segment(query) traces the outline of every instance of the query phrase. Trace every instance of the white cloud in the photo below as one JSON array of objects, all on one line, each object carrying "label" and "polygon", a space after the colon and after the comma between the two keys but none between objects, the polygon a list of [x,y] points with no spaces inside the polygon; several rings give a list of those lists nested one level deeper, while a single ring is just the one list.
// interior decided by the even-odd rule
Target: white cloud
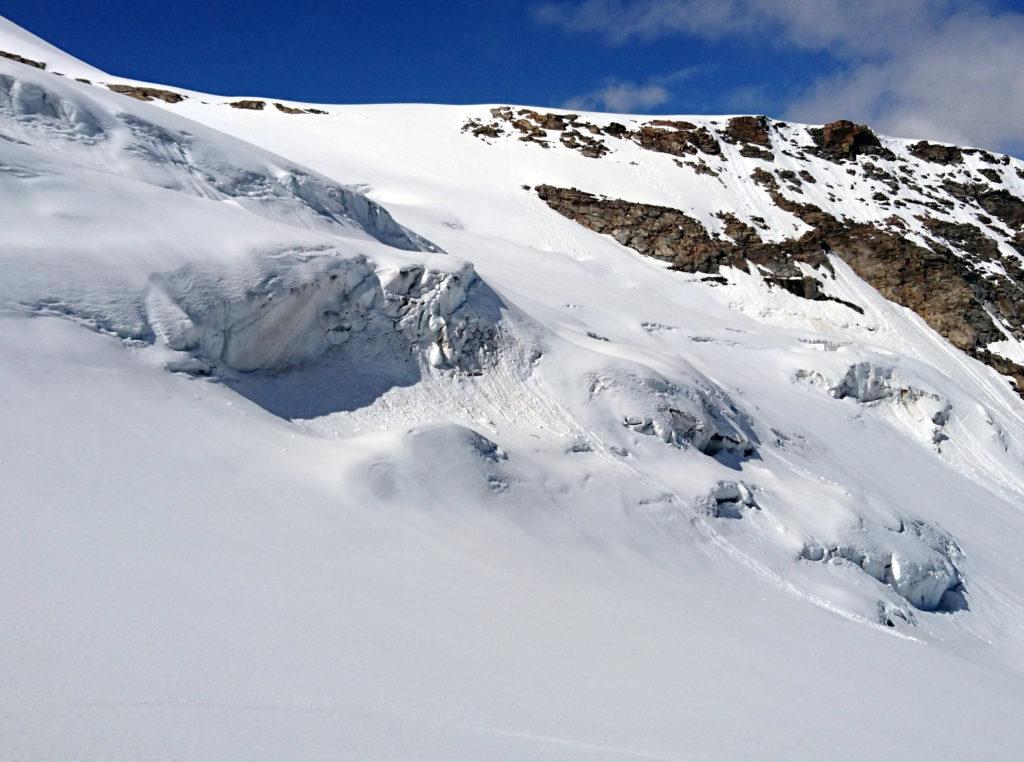
[{"label": "white cloud", "polygon": [[617,45],[673,35],[687,35],[714,41],[727,36],[741,36],[751,44],[827,52],[839,66],[836,74],[809,76],[805,91],[788,104],[779,104],[779,111],[787,118],[818,122],[844,117],[869,122],[883,132],[911,137],[927,137],[1009,150],[1024,149],[1024,13],[997,10],[985,2],[966,3],[950,0],[744,0],[587,0],[569,3],[549,3],[534,9],[537,20],[572,33],[596,34]]},{"label": "white cloud", "polygon": [[571,98],[563,104],[564,108],[584,110],[597,110],[621,113],[627,113],[664,104],[669,98],[669,92],[663,85],[653,83],[641,84],[625,81],[610,81],[603,86],[588,93]]}]

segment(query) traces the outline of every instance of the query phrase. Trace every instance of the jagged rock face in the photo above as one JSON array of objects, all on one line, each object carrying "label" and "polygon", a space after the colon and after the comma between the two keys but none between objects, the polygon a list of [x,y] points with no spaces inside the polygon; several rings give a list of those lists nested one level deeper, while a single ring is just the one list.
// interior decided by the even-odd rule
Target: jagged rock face
[{"label": "jagged rock face", "polygon": [[521,109],[514,113],[510,107],[497,107],[490,110],[492,121],[487,123],[471,118],[462,128],[480,139],[493,139],[509,134],[517,134],[520,141],[531,143],[547,148],[551,137],[548,132],[557,133],[557,138],[562,145],[589,158],[599,158],[607,153],[608,149],[604,142],[598,137],[606,132],[595,124],[581,120],[578,114],[541,113],[528,109]]},{"label": "jagged rock face", "polygon": [[[799,204],[782,196],[773,175],[756,169],[754,181],[765,186],[777,204],[814,228],[799,238],[779,243],[764,243],[752,228],[725,216],[727,234],[732,240],[714,239],[699,221],[671,208],[601,198],[573,189],[538,186],[537,193],[552,209],[647,256],[671,262],[673,269],[697,273],[717,274],[722,266],[744,267],[748,260],[771,273],[768,282],[805,298],[824,299],[819,283],[795,266],[798,261],[820,268],[828,268],[827,254],[832,253],[844,260],[856,273],[888,299],[913,310],[955,346],[1015,378],[1020,389],[1024,389],[1024,369],[1008,361],[993,362],[995,356],[982,350],[987,344],[1001,339],[1003,334],[990,317],[985,306],[995,304],[1018,335],[1024,335],[1024,310],[1015,285],[1024,279],[983,278],[947,248],[938,246],[934,250],[920,246],[903,236],[872,225],[844,223],[810,204]],[[965,230],[941,227],[947,235],[963,237]],[[991,253],[991,245],[985,244],[978,250]]]},{"label": "jagged rock face", "polygon": [[[252,110],[263,111],[266,105],[266,101],[255,99],[244,99],[229,103],[230,107],[243,110]],[[290,107],[276,101],[274,105],[277,110],[283,113],[292,114],[326,114],[326,111],[314,108],[306,108],[306,109]]]},{"label": "jagged rock face", "polygon": [[671,262],[674,268],[692,272],[717,273],[720,264],[734,262],[735,246],[730,242],[713,239],[699,222],[674,209],[611,199],[602,199],[581,191],[545,185],[536,188],[539,197],[560,213],[597,232],[610,235],[623,245],[634,249],[642,254]]},{"label": "jagged rock face", "polygon": [[643,126],[634,134],[634,138],[639,145],[648,150],[680,156],[700,152],[710,155],[718,155],[721,150],[717,140],[711,134],[706,127],[698,127],[688,122],[664,120],[655,120]]},{"label": "jagged rock face", "polygon": [[885,152],[878,138],[867,125],[859,125],[847,120],[840,120],[826,124],[821,128],[813,128],[809,131],[817,148],[817,152],[821,157],[833,160],[849,159],[861,155],[877,155]]},{"label": "jagged rock face", "polygon": [[917,158],[934,163],[946,165],[953,164],[961,164],[963,160],[963,155],[960,147],[935,144],[922,140],[910,147],[910,153]]},{"label": "jagged rock face", "polygon": [[[677,166],[741,193],[747,193],[704,159],[716,158],[733,169],[735,160],[722,146],[737,146],[740,157],[770,164],[756,167],[748,176],[768,194],[773,204],[812,228],[798,237],[766,244],[737,209],[708,210],[723,220],[725,236],[712,236],[699,221],[677,209],[593,195],[577,190],[538,184],[537,193],[556,211],[641,253],[670,262],[673,269],[716,275],[721,266],[757,265],[768,284],[810,299],[826,299],[819,279],[807,276],[797,264],[808,264],[827,274],[830,253],[839,257],[886,298],[914,311],[955,346],[1010,376],[1024,389],[1024,368],[985,349],[1004,339],[1006,330],[1016,339],[1024,339],[1024,264],[1008,250],[1024,253],[1024,204],[1004,168],[1010,160],[978,149],[919,142],[906,145],[899,156],[867,126],[843,119],[805,130],[759,116],[735,116],[725,123],[662,119],[596,124],[577,114],[550,114],[500,107],[491,110],[492,122],[471,119],[463,129],[483,139],[497,139],[511,131],[523,141],[554,149],[560,144],[599,159],[626,141],[650,151],[672,155]],[[837,203],[855,200],[893,211],[885,221],[848,219]],[[848,188],[827,174],[809,172],[820,159],[844,166],[851,179]],[[794,199],[794,194],[820,197],[822,181],[830,210]],[[771,167],[781,153],[789,166]],[[804,194],[808,184],[818,186],[813,193]],[[949,167],[940,172],[926,165]]]},{"label": "jagged rock face", "polygon": [[1011,229],[1017,231],[1024,231],[1024,201],[1005,190],[994,190],[981,193],[976,197],[979,204],[988,212],[1000,220]]},{"label": "jagged rock face", "polygon": [[782,245],[763,242],[754,229],[731,215],[721,214],[729,240],[713,238],[699,221],[671,208],[601,198],[573,189],[562,189],[551,186],[537,186],[538,195],[558,212],[597,232],[609,234],[620,243],[639,252],[671,263],[673,269],[694,273],[717,274],[721,266],[744,267],[747,260],[768,269],[770,283],[809,299],[825,299],[813,278],[807,277],[795,264],[796,260],[827,269],[827,259],[822,241],[811,238],[796,240]]},{"label": "jagged rock face", "polygon": [[[848,263],[855,272],[888,299],[913,310],[958,348],[987,362],[992,355],[981,352],[984,345],[1002,338],[1002,332],[993,322],[986,308],[990,304],[998,305],[1002,316],[1019,336],[1024,335],[1024,309],[1019,298],[1020,284],[1024,282],[1024,271],[1012,262],[1007,262],[1008,278],[983,273],[944,246],[921,247],[902,235],[867,224],[845,224],[811,204],[799,204],[782,196],[773,177],[762,170],[755,170],[754,181],[765,186],[775,203],[815,228],[799,240],[815,240]],[[982,260],[998,251],[993,242],[983,243],[964,226],[940,224],[938,230],[951,238],[976,242],[978,259]],[[1011,364],[1018,388],[1024,390],[1024,368]]]},{"label": "jagged rock face", "polygon": [[765,146],[771,146],[771,141],[769,130],[769,124],[767,118],[763,116],[740,116],[730,119],[723,133],[723,137],[729,142],[736,143],[750,143]]},{"label": "jagged rock face", "polygon": [[169,103],[178,103],[185,99],[185,96],[175,92],[151,87],[145,87],[120,84],[108,84],[107,86],[111,91],[144,101],[160,100]]}]

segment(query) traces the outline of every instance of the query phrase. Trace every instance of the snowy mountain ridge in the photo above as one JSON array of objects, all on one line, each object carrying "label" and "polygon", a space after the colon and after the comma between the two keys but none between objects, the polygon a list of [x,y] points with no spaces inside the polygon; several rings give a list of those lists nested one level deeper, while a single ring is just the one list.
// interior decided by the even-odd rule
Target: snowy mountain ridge
[{"label": "snowy mountain ridge", "polygon": [[888,138],[846,121],[814,128],[760,117],[638,117],[503,106],[326,106],[213,96],[107,76],[3,21],[0,27],[0,306],[4,419],[4,608],[15,613],[1,664],[4,752],[14,757],[255,758],[784,758],[826,743],[840,759],[878,752],[1012,759],[1021,740],[1015,717],[1024,693],[1024,514],[1023,345],[1024,163],[985,151]]}]

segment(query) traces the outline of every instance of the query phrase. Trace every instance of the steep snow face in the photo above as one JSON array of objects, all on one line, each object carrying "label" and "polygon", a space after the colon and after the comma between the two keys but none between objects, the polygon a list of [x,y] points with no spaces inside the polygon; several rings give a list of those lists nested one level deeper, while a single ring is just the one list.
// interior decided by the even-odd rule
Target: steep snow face
[{"label": "steep snow face", "polygon": [[[361,194],[289,162],[202,127],[116,95],[95,92],[24,65],[4,61],[0,89],[2,199],[9,216],[2,255],[8,275],[0,287],[0,297],[8,304],[73,316],[121,337],[161,343],[173,351],[194,351],[203,358],[238,370],[277,369],[312,360],[372,322],[403,333],[437,365],[457,364],[466,340],[476,330],[464,321],[450,322],[476,278],[470,265],[438,256],[433,244],[399,225],[385,210]],[[418,261],[395,249],[424,254]]]},{"label": "steep snow face", "polygon": [[[731,263],[715,275],[679,272],[549,208],[533,189],[544,184],[679,210],[700,224],[710,247],[754,240],[783,243],[810,228],[749,178],[767,144],[722,141],[719,159],[701,155],[728,119],[688,118],[682,158],[642,146],[684,140],[638,116],[576,115],[603,132],[542,145],[534,132],[475,135],[463,125],[498,120],[487,107],[250,105],[195,93],[147,102],[105,89],[123,80],[96,73],[72,82],[73,63],[3,25],[0,50],[47,59],[47,69],[0,59],[0,403],[5,435],[0,451],[2,603],[13,624],[0,658],[0,747],[6,756],[410,758],[590,759],[795,757],[824,744],[840,759],[882,754],[1014,760],[1024,739],[1016,711],[1024,697],[1024,513],[1024,406],[1001,375],[951,346],[919,316],[886,300],[843,259],[826,251],[782,278],[753,263]],[[800,192],[835,217],[871,221],[914,214],[871,198],[876,180],[812,154]],[[800,125],[773,126],[795,152],[813,146]],[[908,171],[937,181],[944,172],[906,160]],[[1006,187],[1018,192],[1010,161],[995,165]],[[880,148],[909,156],[907,144],[883,138]],[[994,227],[958,206],[947,215]],[[141,83],[136,96],[171,90]]]},{"label": "steep snow face", "polygon": [[410,250],[437,250],[396,223],[386,211],[363,195],[278,158],[146,106],[74,83],[67,83],[24,66],[5,62],[0,78],[0,114],[6,117],[4,134],[11,165],[17,166],[21,155],[31,153],[31,149],[55,151],[61,159],[80,168],[118,175],[165,189],[207,199],[230,201],[257,216],[310,230],[352,237],[370,237],[394,247]]},{"label": "steep snow face", "polygon": [[148,321],[161,344],[174,351],[191,352],[231,369],[277,371],[314,361],[330,349],[347,343],[354,337],[379,345],[397,337],[418,350],[431,366],[466,370],[477,367],[495,337],[497,315],[475,314],[476,293],[484,288],[468,263],[453,272],[426,269],[422,264],[377,272],[366,258],[348,259],[328,250],[301,254],[287,253],[251,259],[244,270],[198,270],[191,266],[155,279],[144,304]]}]

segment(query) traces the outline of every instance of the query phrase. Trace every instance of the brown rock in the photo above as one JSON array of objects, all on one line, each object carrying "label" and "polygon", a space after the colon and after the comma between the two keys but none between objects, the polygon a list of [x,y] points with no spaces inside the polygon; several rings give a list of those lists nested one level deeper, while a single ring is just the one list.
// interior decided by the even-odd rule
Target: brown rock
[{"label": "brown rock", "polygon": [[766,150],[755,145],[746,144],[742,147],[739,152],[741,156],[748,158],[754,158],[770,162],[774,160],[774,154],[770,151]]},{"label": "brown rock", "polygon": [[0,57],[2,57],[16,62],[44,70],[46,67],[46,63],[26,58],[16,54],[0,50]]},{"label": "brown rock", "polygon": [[687,122],[664,120],[652,120],[630,135],[644,149],[679,156],[701,152],[711,155],[719,155],[721,150],[717,141],[705,127],[698,128]]},{"label": "brown rock", "polygon": [[962,152],[960,147],[935,144],[923,140],[909,147],[910,153],[917,158],[933,163],[946,165],[963,163]]},{"label": "brown rock", "polygon": [[228,104],[232,107],[237,109],[258,110],[263,110],[265,106],[265,101],[261,100],[239,100]]},{"label": "brown rock", "polygon": [[108,84],[107,86],[111,91],[144,101],[160,100],[169,103],[178,103],[185,99],[185,96],[175,92],[156,88],[121,84]]},{"label": "brown rock", "polygon": [[[937,243],[931,248],[922,247],[902,235],[898,227],[842,222],[814,205],[794,202],[781,194],[775,176],[758,167],[751,177],[767,191],[776,205],[798,217],[813,229],[798,238],[778,243],[764,243],[753,228],[727,213],[720,214],[729,240],[715,238],[696,220],[675,209],[594,196],[575,189],[537,186],[538,195],[554,210],[645,255],[668,261],[673,269],[714,274],[724,265],[743,267],[748,260],[761,268],[768,283],[808,299],[825,299],[818,280],[806,277],[795,263],[801,262],[829,270],[828,253],[837,256],[887,299],[913,310],[953,345],[1012,378],[1024,396],[1024,369],[983,349],[1004,336],[988,313],[992,309],[1016,336],[1024,336],[1024,302],[1018,297],[1024,280],[1024,267],[1002,258],[1009,277],[996,278],[970,263],[998,256],[998,247],[980,228],[928,218],[923,220],[931,232],[969,255],[968,260]],[[1015,215],[1018,208],[1004,198],[1004,191],[989,191],[993,203],[1010,204]]]},{"label": "brown rock", "polygon": [[847,120],[840,120],[826,124],[821,128],[813,128],[809,130],[816,147],[815,154],[833,161],[855,158],[860,155],[878,155],[887,158],[895,158],[892,154],[881,146],[880,141],[867,125],[859,125]]},{"label": "brown rock", "polygon": [[999,172],[992,168],[982,168],[977,171],[991,182],[998,184],[1002,184],[1002,178]]},{"label": "brown rock", "polygon": [[769,124],[767,118],[763,116],[741,116],[730,119],[723,133],[723,138],[729,143],[749,143],[764,146],[771,146],[771,141],[769,131]]}]

